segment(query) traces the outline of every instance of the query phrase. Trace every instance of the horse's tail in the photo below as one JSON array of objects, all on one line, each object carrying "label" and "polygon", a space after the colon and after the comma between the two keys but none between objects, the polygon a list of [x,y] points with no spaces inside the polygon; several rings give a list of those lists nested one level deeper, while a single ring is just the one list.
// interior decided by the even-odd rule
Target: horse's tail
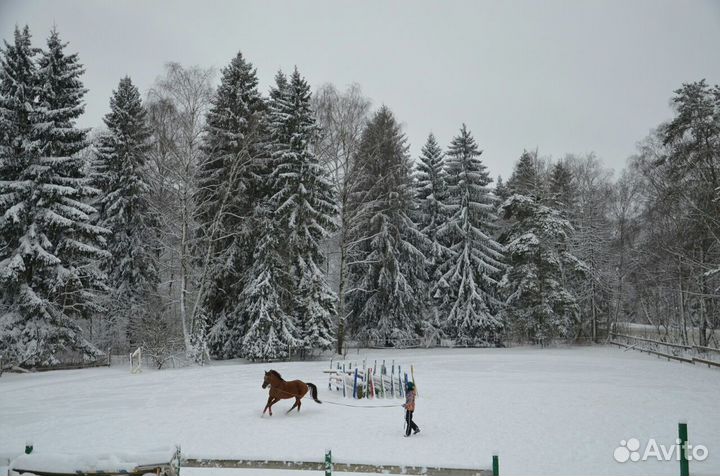
[{"label": "horse's tail", "polygon": [[318,392],[317,388],[314,384],[305,382],[307,383],[306,384],[311,390],[312,397],[314,401],[320,404],[322,403],[318,398]]}]

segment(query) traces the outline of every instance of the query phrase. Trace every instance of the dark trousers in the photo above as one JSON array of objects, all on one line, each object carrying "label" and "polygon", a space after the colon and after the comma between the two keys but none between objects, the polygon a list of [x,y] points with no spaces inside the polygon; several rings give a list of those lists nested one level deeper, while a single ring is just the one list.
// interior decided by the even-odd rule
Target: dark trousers
[{"label": "dark trousers", "polygon": [[420,430],[413,420],[413,412],[414,411],[406,410],[406,436],[410,436],[411,432],[412,431],[416,432]]}]

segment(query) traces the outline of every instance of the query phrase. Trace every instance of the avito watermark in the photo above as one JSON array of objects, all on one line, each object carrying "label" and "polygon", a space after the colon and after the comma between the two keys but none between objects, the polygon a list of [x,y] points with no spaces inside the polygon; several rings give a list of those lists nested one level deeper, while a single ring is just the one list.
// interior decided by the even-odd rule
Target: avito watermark
[{"label": "avito watermark", "polygon": [[645,446],[644,451],[640,452],[641,446],[640,440],[636,438],[629,438],[631,439],[621,441],[619,446],[614,451],[613,455],[615,460],[621,463],[630,462],[646,461],[650,459],[654,459],[658,461],[680,461],[681,457],[681,447],[685,446],[685,453],[688,461],[704,461],[708,456],[708,450],[706,446],[702,445],[692,445],[686,442],[683,446],[681,439],[676,439],[674,444],[667,446],[663,444],[658,444],[656,440],[651,437]]}]

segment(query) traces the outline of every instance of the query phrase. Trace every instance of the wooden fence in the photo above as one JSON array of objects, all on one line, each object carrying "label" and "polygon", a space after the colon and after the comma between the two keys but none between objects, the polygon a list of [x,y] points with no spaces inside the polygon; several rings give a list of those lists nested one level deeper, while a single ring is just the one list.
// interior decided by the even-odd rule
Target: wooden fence
[{"label": "wooden fence", "polygon": [[[610,334],[621,334],[646,338],[663,342],[683,342],[683,334],[680,328],[675,326],[670,326],[642,324],[626,322],[618,322],[612,324]],[[706,334],[708,346],[716,348],[720,347],[720,329],[707,329]],[[688,326],[686,330],[687,338],[689,344],[699,344],[701,341],[699,328],[694,326]]]},{"label": "wooden fence", "polygon": [[498,455],[493,455],[493,469],[454,468],[425,466],[380,465],[356,463],[341,463],[332,461],[331,450],[326,450],[324,462],[238,459],[219,459],[182,456],[179,446],[172,453],[166,452],[149,457],[145,456],[144,460],[153,459],[152,463],[147,461],[127,467],[108,463],[99,467],[88,462],[91,458],[74,458],[63,455],[38,454],[31,448],[26,450],[27,454],[13,457],[7,454],[8,476],[14,476],[28,474],[43,476],[139,476],[147,474],[162,476],[179,476],[184,468],[253,469],[277,470],[321,471],[327,476],[331,476],[333,472],[345,472],[415,476],[499,476]]},{"label": "wooden fence", "polygon": [[679,344],[641,337],[617,333],[612,333],[610,343],[626,349],[636,350],[671,360],[692,364],[701,364],[710,367],[720,368],[720,349],[711,347],[703,346]]},{"label": "wooden fence", "polygon": [[[397,475],[420,476],[491,476],[499,474],[499,467],[494,470],[484,469],[458,468],[419,466],[380,465],[353,463],[340,463],[331,461],[329,451],[324,462],[285,461],[275,460],[247,460],[192,458],[184,458],[181,463],[181,468],[224,468],[257,469],[295,470],[306,471],[324,471],[327,476],[335,472],[346,472]],[[494,466],[497,466],[497,459],[494,457]]]}]

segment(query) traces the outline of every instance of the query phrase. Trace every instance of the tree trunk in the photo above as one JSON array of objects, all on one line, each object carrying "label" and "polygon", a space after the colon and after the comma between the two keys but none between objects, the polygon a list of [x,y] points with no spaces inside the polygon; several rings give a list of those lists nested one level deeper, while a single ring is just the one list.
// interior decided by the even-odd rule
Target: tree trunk
[{"label": "tree trunk", "polygon": [[591,302],[592,324],[592,341],[597,343],[597,318],[595,298],[595,284],[593,279],[591,286]]},{"label": "tree trunk", "polygon": [[182,325],[185,350],[186,354],[190,353],[192,344],[191,340],[190,331],[193,327],[188,325],[187,318],[187,303],[186,303],[188,279],[188,268],[187,245],[188,232],[187,209],[183,205],[182,216],[182,227],[180,249],[181,283],[180,296],[180,314]]},{"label": "tree trunk", "polygon": [[706,282],[703,271],[704,269],[704,251],[701,245],[700,250],[700,267],[701,271],[699,274],[699,286],[700,294],[699,298],[700,300],[699,311],[700,325],[699,334],[699,346],[707,346],[707,318],[705,302]]},{"label": "tree trunk", "polygon": [[682,283],[682,278],[681,267],[678,263],[678,271],[679,299],[679,303],[681,322],[681,327],[680,332],[683,345],[687,345],[688,341],[687,330],[686,315],[684,305],[684,299]]},{"label": "tree trunk", "polygon": [[[345,203],[343,203],[343,208],[341,222],[340,251],[340,269],[338,295],[338,326],[336,348],[337,354],[342,354],[342,350],[344,345],[346,312],[345,311],[345,291],[347,283],[347,222],[345,210]],[[343,202],[347,202],[344,198]]]}]

